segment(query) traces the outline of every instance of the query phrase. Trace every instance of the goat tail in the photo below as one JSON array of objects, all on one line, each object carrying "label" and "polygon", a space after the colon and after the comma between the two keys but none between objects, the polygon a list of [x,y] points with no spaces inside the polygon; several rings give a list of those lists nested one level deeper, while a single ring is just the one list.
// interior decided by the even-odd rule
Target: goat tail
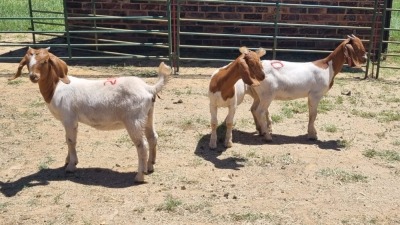
[{"label": "goat tail", "polygon": [[161,91],[163,87],[167,82],[170,75],[172,71],[170,66],[167,65],[163,62],[161,62],[158,69],[158,74],[159,78],[157,82],[154,86],[154,94],[156,94]]}]

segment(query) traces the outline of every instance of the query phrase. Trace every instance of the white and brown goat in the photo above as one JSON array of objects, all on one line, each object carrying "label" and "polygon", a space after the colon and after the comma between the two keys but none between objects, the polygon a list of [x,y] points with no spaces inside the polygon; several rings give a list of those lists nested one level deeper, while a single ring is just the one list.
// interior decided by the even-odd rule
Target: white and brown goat
[{"label": "white and brown goat", "polygon": [[218,69],[212,74],[209,86],[210,112],[211,114],[211,135],[209,145],[210,149],[215,149],[217,146],[217,127],[218,123],[217,116],[217,111],[219,107],[228,107],[228,114],[225,120],[226,130],[225,142],[224,143],[225,147],[232,147],[232,138],[233,120],[237,106],[243,101],[245,94],[251,94],[251,90],[248,86],[256,86],[260,84],[260,81],[264,79],[264,75],[260,58],[265,54],[265,50],[261,48],[254,52],[245,47],[240,48],[241,55],[234,61],[226,66]]},{"label": "white and brown goat", "polygon": [[156,158],[157,134],[154,128],[153,120],[154,104],[157,93],[163,88],[171,71],[170,67],[161,62],[158,69],[159,78],[155,85],[149,85],[139,78],[135,77],[123,77],[91,80],[67,76],[67,64],[63,61],[49,52],[48,48],[36,49],[29,48],[25,59],[21,60],[21,64],[16,75],[12,79],[18,77],[24,64],[29,65],[29,77],[32,82],[38,83],[40,91],[52,115],[63,124],[66,134],[66,140],[68,147],[68,154],[66,158],[66,171],[75,172],[78,159],[76,150],[78,122],[86,124],[100,130],[126,129],[129,135],[137,149],[138,157],[138,170],[135,178],[135,182],[144,182],[144,175],[154,170],[153,166]]},{"label": "white and brown goat", "polygon": [[320,101],[324,94],[328,92],[333,85],[335,76],[339,73],[346,62],[351,67],[358,67],[367,61],[367,55],[365,49],[360,39],[352,35],[346,39],[329,55],[325,58],[311,62],[302,63],[272,60],[263,60],[262,63],[264,69],[265,79],[260,82],[260,85],[253,88],[257,94],[252,112],[256,121],[257,130],[263,135],[267,141],[271,141],[271,120],[269,116],[268,108],[273,100],[289,100],[308,97],[309,116],[308,131],[308,138],[313,140],[317,139],[317,132],[314,125],[315,120],[317,116],[317,108]]}]

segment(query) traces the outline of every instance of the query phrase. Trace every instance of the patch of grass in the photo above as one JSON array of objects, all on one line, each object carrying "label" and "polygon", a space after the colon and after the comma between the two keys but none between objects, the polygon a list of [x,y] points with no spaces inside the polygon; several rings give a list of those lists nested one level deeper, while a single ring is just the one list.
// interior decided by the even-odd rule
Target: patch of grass
[{"label": "patch of grass", "polygon": [[165,199],[163,203],[156,208],[156,211],[160,211],[175,212],[177,208],[181,205],[182,205],[182,201],[178,199],[173,197],[173,196],[169,194]]},{"label": "patch of grass", "polygon": [[318,109],[318,113],[327,113],[327,112],[332,110],[334,109],[334,105],[332,101],[329,100],[324,98],[325,99],[323,99],[319,102]]},{"label": "patch of grass", "polygon": [[[3,17],[11,17],[15,18],[20,17],[29,17],[29,10],[28,1],[16,0],[18,1],[1,1],[0,14]],[[35,23],[35,31],[64,31],[64,18],[63,14],[52,14],[40,12],[35,12],[33,17],[60,17],[60,19],[46,19],[36,20],[34,21],[45,23],[54,23],[61,24],[63,25],[45,24],[41,24]],[[5,31],[28,31],[31,27],[30,20],[12,19],[14,20],[0,20],[0,30]],[[40,0],[32,0],[33,9],[38,10],[46,11],[63,12],[63,1],[55,0],[48,0],[44,1]]]},{"label": "patch of grass", "polygon": [[263,167],[267,167],[272,166],[274,161],[272,157],[266,156],[262,156],[261,159],[256,161],[256,165]]},{"label": "patch of grass", "polygon": [[337,146],[340,148],[344,148],[346,149],[350,147],[352,142],[352,140],[340,139],[341,140],[337,140]]},{"label": "patch of grass", "polygon": [[29,104],[29,106],[34,107],[41,107],[45,106],[45,101],[44,103],[43,99],[39,98],[40,99],[37,99]]},{"label": "patch of grass", "polygon": [[283,111],[290,111],[294,114],[299,114],[304,113],[308,111],[308,107],[307,103],[305,103],[298,101],[288,101],[284,103]]},{"label": "patch of grass", "polygon": [[230,216],[230,217],[233,221],[240,222],[240,221],[252,223],[258,220],[263,219],[266,217],[264,214],[258,213],[242,213],[244,214],[238,213],[232,213],[228,215]]},{"label": "patch of grass", "polygon": [[38,164],[38,168],[39,170],[48,169],[50,164],[54,162],[55,161],[52,157],[48,156],[47,156],[45,160],[41,161],[39,165]]},{"label": "patch of grass", "polygon": [[329,168],[325,168],[318,171],[317,170],[317,174],[318,176],[329,177],[333,177],[337,180],[341,182],[346,183],[367,182],[368,177],[361,174],[356,173],[352,173],[342,170],[336,168],[336,169]]},{"label": "patch of grass", "polygon": [[400,140],[396,140],[391,143],[391,144],[395,146],[400,146]]},{"label": "patch of grass", "polygon": [[192,204],[188,205],[190,204],[184,205],[184,209],[190,212],[191,213],[195,213],[203,211],[207,208],[213,206],[208,202],[199,202],[201,203]]},{"label": "patch of grass", "polygon": [[274,114],[272,114],[271,117],[272,122],[274,123],[278,123],[283,121],[283,116]]},{"label": "patch of grass", "polygon": [[130,147],[134,144],[131,139],[129,135],[128,134],[124,134],[120,136],[115,142],[117,146],[121,145],[125,145],[126,147]]},{"label": "patch of grass", "polygon": [[381,122],[385,122],[400,121],[400,112],[398,111],[388,110],[384,110],[378,114],[378,121]]},{"label": "patch of grass", "polygon": [[400,161],[400,153],[396,151],[390,150],[381,151],[377,151],[373,149],[367,149],[362,153],[365,157],[369,158],[373,158],[378,157],[385,160],[390,161]]},{"label": "patch of grass", "polygon": [[336,125],[332,124],[326,124],[324,127],[324,129],[326,132],[333,133],[337,132],[337,128]]},{"label": "patch of grass", "polygon": [[335,103],[339,105],[343,104],[344,100],[343,96],[338,96],[335,101]]},{"label": "patch of grass", "polygon": [[351,112],[352,115],[358,116],[363,118],[367,118],[371,119],[376,117],[377,115],[376,113],[370,112],[361,111],[356,109],[353,109]]},{"label": "patch of grass", "polygon": [[17,86],[25,82],[21,79],[13,79],[15,80],[11,80],[7,81],[8,86],[9,85],[13,85]]}]

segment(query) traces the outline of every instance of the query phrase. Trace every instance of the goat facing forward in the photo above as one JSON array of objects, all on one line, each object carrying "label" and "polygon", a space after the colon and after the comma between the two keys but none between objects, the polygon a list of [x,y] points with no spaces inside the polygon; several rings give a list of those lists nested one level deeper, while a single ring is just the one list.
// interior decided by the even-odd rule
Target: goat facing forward
[{"label": "goat facing forward", "polygon": [[217,112],[219,107],[228,107],[228,114],[225,120],[226,130],[225,142],[224,143],[225,147],[232,147],[232,133],[234,116],[237,106],[243,101],[245,93],[252,95],[252,90],[248,87],[260,85],[260,81],[264,79],[264,74],[262,68],[260,57],[262,57],[267,52],[261,48],[254,52],[245,47],[240,48],[241,55],[238,58],[228,65],[218,69],[212,74],[209,86],[209,93],[211,120],[211,135],[209,145],[210,149],[215,149],[217,146],[217,127],[218,123],[217,118]]},{"label": "goat facing forward", "polygon": [[317,140],[317,133],[314,124],[317,114],[317,108],[320,101],[324,94],[328,92],[333,85],[335,76],[340,72],[345,62],[351,67],[358,67],[367,61],[367,55],[365,49],[360,39],[353,35],[346,39],[329,55],[325,58],[311,62],[302,63],[272,60],[263,60],[262,65],[264,69],[265,79],[261,81],[259,86],[252,87],[257,94],[252,109],[257,129],[261,135],[264,135],[266,141],[272,141],[271,133],[271,121],[268,110],[270,105],[273,100],[289,100],[307,97],[308,99],[309,116],[308,131],[308,138],[312,140]]},{"label": "goat facing forward", "polygon": [[49,52],[49,48],[34,49],[29,48],[25,57],[22,59],[16,75],[10,79],[18,77],[23,66],[28,65],[30,80],[34,83],[38,83],[40,91],[52,115],[63,124],[66,134],[66,140],[68,147],[68,153],[66,159],[66,171],[71,172],[75,171],[78,161],[76,149],[78,122],[86,124],[100,130],[126,129],[129,135],[137,149],[138,157],[138,170],[135,178],[135,182],[144,182],[144,174],[153,172],[156,156],[157,134],[154,128],[153,120],[154,104],[157,93],[161,91],[171,72],[171,68],[161,62],[158,69],[159,78],[155,85],[151,86],[138,77],[124,77],[90,80],[67,76],[67,64],[57,57]]}]

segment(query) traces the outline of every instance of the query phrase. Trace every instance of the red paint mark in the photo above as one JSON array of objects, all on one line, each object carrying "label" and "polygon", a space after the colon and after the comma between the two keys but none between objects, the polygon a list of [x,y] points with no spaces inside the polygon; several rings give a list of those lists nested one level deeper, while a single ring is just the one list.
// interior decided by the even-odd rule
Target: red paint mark
[{"label": "red paint mark", "polygon": [[273,68],[278,70],[284,66],[282,62],[280,61],[271,61],[271,65]]},{"label": "red paint mark", "polygon": [[104,83],[105,86],[107,84],[105,83],[110,83],[111,85],[115,85],[117,81],[117,79],[115,78],[108,78]]}]

